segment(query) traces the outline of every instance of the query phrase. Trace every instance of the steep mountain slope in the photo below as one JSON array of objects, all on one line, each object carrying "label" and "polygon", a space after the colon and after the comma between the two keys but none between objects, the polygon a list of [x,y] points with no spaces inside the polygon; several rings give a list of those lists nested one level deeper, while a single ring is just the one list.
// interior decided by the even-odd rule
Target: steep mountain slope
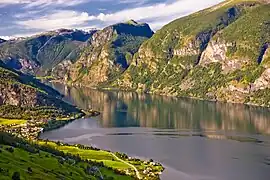
[{"label": "steep mountain slope", "polygon": [[54,66],[66,59],[73,61],[77,59],[81,48],[88,39],[95,31],[87,32],[76,30],[58,29],[60,30],[45,33],[34,36],[28,38],[9,41],[5,42],[0,45],[0,59],[10,67],[20,70],[23,72],[32,74],[37,75],[44,75],[49,73]]},{"label": "steep mountain slope", "polygon": [[61,117],[65,117],[74,113],[79,113],[81,111],[61,100],[61,96],[58,92],[51,88],[43,84],[29,76],[13,70],[8,68],[2,63],[0,63],[0,117],[3,118],[13,119],[44,118]]},{"label": "steep mountain slope", "polygon": [[270,105],[268,100],[265,97],[270,91],[266,90],[270,84],[270,73],[269,60],[270,52],[269,48],[270,40],[270,6],[269,1],[239,0],[229,0],[210,8],[183,18],[178,19],[165,26],[141,46],[137,54],[136,53],[130,66],[121,77],[114,81],[110,86],[116,88],[142,91],[167,95],[184,96],[215,100],[245,103],[253,103],[263,105]]},{"label": "steep mountain slope", "polygon": [[130,20],[129,22],[116,24],[105,28],[102,30],[95,33],[88,41],[88,46],[84,50],[78,61],[74,64],[71,62],[65,62],[61,64],[53,70],[53,74],[57,77],[62,76],[67,82],[75,84],[81,84],[89,86],[95,86],[100,83],[109,81],[121,73],[128,67],[131,61],[133,56],[137,51],[142,43],[153,35],[153,32],[147,24],[138,23],[132,20]]}]

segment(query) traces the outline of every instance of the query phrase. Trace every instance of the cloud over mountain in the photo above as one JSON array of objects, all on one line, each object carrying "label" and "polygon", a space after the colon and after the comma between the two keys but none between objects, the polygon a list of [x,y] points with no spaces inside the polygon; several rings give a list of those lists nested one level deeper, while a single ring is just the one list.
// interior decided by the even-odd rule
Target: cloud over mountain
[{"label": "cloud over mountain", "polygon": [[206,0],[202,1],[192,0],[0,0],[0,18],[5,28],[0,28],[0,36],[13,36],[17,34],[27,34],[61,28],[101,28],[110,24],[125,21],[129,19],[133,19],[137,21],[146,22],[155,30],[157,30],[165,24],[177,18],[187,15],[191,13],[218,3],[224,0]]}]

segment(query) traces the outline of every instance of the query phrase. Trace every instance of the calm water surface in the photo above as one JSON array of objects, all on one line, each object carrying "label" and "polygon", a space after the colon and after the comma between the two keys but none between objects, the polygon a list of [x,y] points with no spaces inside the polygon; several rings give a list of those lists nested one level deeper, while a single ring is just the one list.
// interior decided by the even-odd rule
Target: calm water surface
[{"label": "calm water surface", "polygon": [[71,88],[58,84],[52,85],[66,96],[66,100],[82,108],[91,108],[101,111],[102,115],[95,118],[77,120],[63,128],[42,134],[42,138],[54,140],[60,140],[69,143],[79,143],[89,145],[93,145],[100,148],[124,152],[130,155],[143,158],[152,158],[162,163],[166,168],[161,178],[165,180],[270,180],[270,110],[263,108],[229,104],[208,102],[188,99],[183,99],[125,92],[110,92],[93,90],[85,88]]}]

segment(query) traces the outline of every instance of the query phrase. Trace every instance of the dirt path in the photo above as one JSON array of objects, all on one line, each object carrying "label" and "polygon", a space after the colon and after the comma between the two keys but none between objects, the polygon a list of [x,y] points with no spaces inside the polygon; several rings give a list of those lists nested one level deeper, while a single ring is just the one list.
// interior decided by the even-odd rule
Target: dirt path
[{"label": "dirt path", "polygon": [[111,153],[116,159],[126,164],[131,167],[131,168],[135,170],[137,178],[139,179],[143,179],[142,178],[139,172],[135,166],[123,160],[118,157],[113,153]]}]

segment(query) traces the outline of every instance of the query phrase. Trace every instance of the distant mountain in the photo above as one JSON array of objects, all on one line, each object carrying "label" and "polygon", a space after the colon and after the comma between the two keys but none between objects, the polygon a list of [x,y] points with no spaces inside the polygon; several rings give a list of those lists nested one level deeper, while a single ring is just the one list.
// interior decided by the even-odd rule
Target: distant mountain
[{"label": "distant mountain", "polygon": [[51,75],[54,79],[75,85],[126,90],[132,90],[163,95],[190,97],[209,100],[270,106],[270,0],[226,0],[220,4],[176,20],[166,25],[154,34],[148,25],[131,20],[124,23],[115,24],[98,31],[93,31],[88,33],[65,29],[46,33],[26,39],[6,42],[0,44],[0,59],[9,67],[13,67],[22,71],[36,75]]},{"label": "distant mountain", "polygon": [[259,105],[270,106],[270,7],[269,0],[228,0],[215,6],[182,18],[176,20],[170,23],[155,33],[155,35],[144,43],[135,55],[128,69],[116,80],[109,87],[124,89],[141,91],[165,95],[183,96],[192,97],[217,101],[226,101],[238,103],[249,103]]},{"label": "distant mountain", "polygon": [[96,32],[90,38],[87,45],[82,52],[80,58],[76,62],[76,63],[64,61],[54,68],[53,69],[53,73],[54,77],[65,79],[65,81],[74,84],[79,84],[91,86],[95,86],[101,83],[113,80],[116,77],[124,71],[130,64],[132,60],[133,56],[138,50],[142,43],[152,36],[153,33],[148,24],[142,23],[138,23],[131,19],[130,21],[113,25]]},{"label": "distant mountain", "polygon": [[27,38],[21,38],[16,40],[6,41],[0,45],[0,59],[8,66],[29,74],[40,75],[44,75],[49,74],[52,68],[64,60],[69,60],[73,61],[76,60],[80,52],[80,50],[95,31],[87,32],[76,30],[60,29],[56,31],[52,31],[44,33]]},{"label": "distant mountain", "polygon": [[0,44],[4,42],[6,42],[6,40],[0,38]]}]

